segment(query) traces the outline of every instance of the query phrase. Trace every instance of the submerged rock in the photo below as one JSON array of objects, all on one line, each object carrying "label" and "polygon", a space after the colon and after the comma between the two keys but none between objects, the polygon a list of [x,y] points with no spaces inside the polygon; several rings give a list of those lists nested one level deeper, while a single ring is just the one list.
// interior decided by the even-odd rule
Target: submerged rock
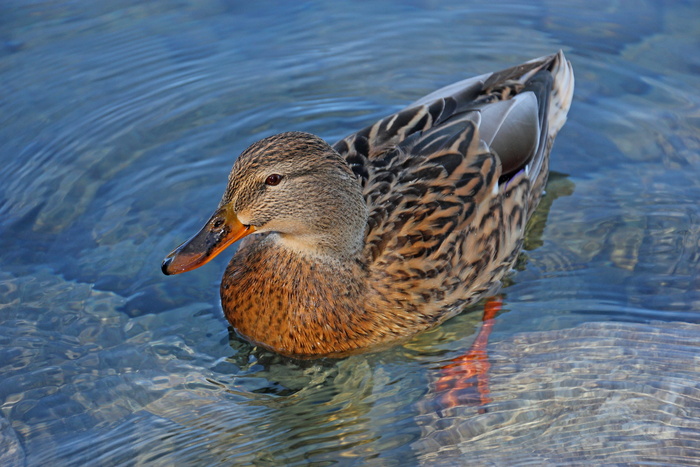
[{"label": "submerged rock", "polygon": [[650,463],[669,464],[696,464],[700,455],[700,325],[680,322],[645,324],[594,322],[563,330],[519,334],[510,340],[490,345],[489,358],[491,363],[488,380],[490,403],[480,407],[455,406],[436,412],[434,403],[442,394],[430,393],[419,405],[424,413],[417,418],[423,429],[422,438],[412,445],[420,452],[419,458],[428,465],[450,465],[467,460],[476,464],[483,462],[505,465],[532,463],[549,465],[587,463],[626,464]]},{"label": "submerged rock", "polygon": [[8,421],[0,415],[0,465],[7,466],[20,466],[25,465],[25,453],[14,430]]}]

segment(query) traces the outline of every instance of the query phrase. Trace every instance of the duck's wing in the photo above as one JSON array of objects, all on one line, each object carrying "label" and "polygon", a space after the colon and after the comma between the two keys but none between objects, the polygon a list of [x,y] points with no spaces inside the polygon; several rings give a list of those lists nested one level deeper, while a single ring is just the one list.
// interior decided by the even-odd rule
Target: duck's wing
[{"label": "duck's wing", "polygon": [[392,284],[392,294],[405,294],[408,302],[420,294],[425,302],[433,302],[469,285],[471,295],[489,288],[497,268],[508,268],[525,224],[541,193],[533,194],[533,184],[541,192],[546,176],[548,153],[555,135],[565,120],[573,90],[573,73],[562,52],[502,71],[459,82],[428,95],[407,108],[337,143],[334,148],[344,156],[362,183],[370,214],[366,245],[366,256],[378,278]]},{"label": "duck's wing", "polygon": [[[478,109],[484,110],[487,104],[509,101],[521,92],[528,81],[540,71],[547,70],[554,79],[550,89],[537,98],[549,100],[549,104],[538,102],[539,120],[549,122],[549,129],[541,132],[553,138],[565,122],[573,93],[574,79],[571,66],[561,51],[556,54],[532,60],[523,64],[497,72],[489,73],[461,81],[442,88],[418,100],[404,109],[381,120],[337,142],[334,147],[348,162],[364,185],[369,180],[369,173],[378,157],[383,157],[388,148],[396,147],[413,135],[441,125],[468,111]],[[489,128],[481,127],[481,137],[504,142],[519,139],[517,134],[508,133],[499,138],[494,138],[496,133],[491,131],[499,129],[507,121],[514,124],[506,126],[511,131],[530,131],[535,128],[519,125],[516,118],[508,118],[512,103],[494,107],[489,106],[486,122]],[[510,158],[510,153],[500,155],[501,159]],[[518,162],[517,150],[513,164]]]}]

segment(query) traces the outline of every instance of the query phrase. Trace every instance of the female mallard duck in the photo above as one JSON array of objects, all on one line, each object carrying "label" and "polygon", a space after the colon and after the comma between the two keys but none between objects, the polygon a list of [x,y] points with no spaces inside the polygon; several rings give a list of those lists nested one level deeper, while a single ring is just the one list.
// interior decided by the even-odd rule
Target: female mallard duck
[{"label": "female mallard duck", "polygon": [[461,81],[430,94],[404,109],[332,145],[308,133],[290,132],[268,137],[247,148],[234,163],[220,206],[199,233],[168,255],[161,266],[165,274],[181,273],[203,265],[235,241],[256,232],[241,245],[226,269],[221,286],[222,307],[233,327],[248,340],[285,355],[299,357],[337,356],[403,338],[440,324],[489,292],[511,267],[521,247],[524,228],[540,198],[548,175],[548,156],[555,136],[564,123],[571,101],[574,82],[572,67],[561,52],[505,70]]}]

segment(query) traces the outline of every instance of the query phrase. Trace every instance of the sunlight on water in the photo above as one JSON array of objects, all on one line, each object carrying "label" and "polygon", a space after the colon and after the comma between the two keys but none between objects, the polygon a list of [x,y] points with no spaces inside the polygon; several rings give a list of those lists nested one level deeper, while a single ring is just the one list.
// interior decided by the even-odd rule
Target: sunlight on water
[{"label": "sunlight on water", "polygon": [[[508,9],[476,2],[383,2],[348,6],[313,3],[149,2],[9,1],[0,6],[0,162],[0,465],[256,464],[383,465],[639,463],[696,464],[700,461],[700,360],[700,189],[699,8],[692,2],[617,4],[594,2],[511,2]],[[576,93],[569,120],[555,143],[548,192],[530,225],[523,255],[503,290],[503,307],[493,325],[483,360],[489,368],[475,395],[486,403],[446,406],[443,401],[455,395],[440,389],[446,367],[469,351],[482,327],[480,306],[389,350],[337,360],[295,362],[252,347],[229,332],[218,301],[218,286],[228,255],[185,277],[165,278],[160,271],[161,257],[198,228],[217,203],[235,157],[257,138],[287,130],[311,131],[333,142],[443,85],[559,50],[564,49],[576,72]]]}]

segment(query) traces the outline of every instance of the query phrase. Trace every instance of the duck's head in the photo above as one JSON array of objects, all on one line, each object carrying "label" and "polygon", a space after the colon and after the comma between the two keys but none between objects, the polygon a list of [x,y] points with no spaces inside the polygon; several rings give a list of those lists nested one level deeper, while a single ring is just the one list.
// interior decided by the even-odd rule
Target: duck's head
[{"label": "duck's head", "polygon": [[205,264],[231,244],[252,233],[272,232],[280,244],[301,254],[323,256],[331,259],[354,255],[362,248],[367,218],[367,210],[360,184],[344,159],[323,140],[308,133],[288,132],[266,138],[252,145],[237,159],[230,173],[227,187],[218,208],[199,232],[168,255],[162,265],[162,271],[169,275],[188,271]]}]

